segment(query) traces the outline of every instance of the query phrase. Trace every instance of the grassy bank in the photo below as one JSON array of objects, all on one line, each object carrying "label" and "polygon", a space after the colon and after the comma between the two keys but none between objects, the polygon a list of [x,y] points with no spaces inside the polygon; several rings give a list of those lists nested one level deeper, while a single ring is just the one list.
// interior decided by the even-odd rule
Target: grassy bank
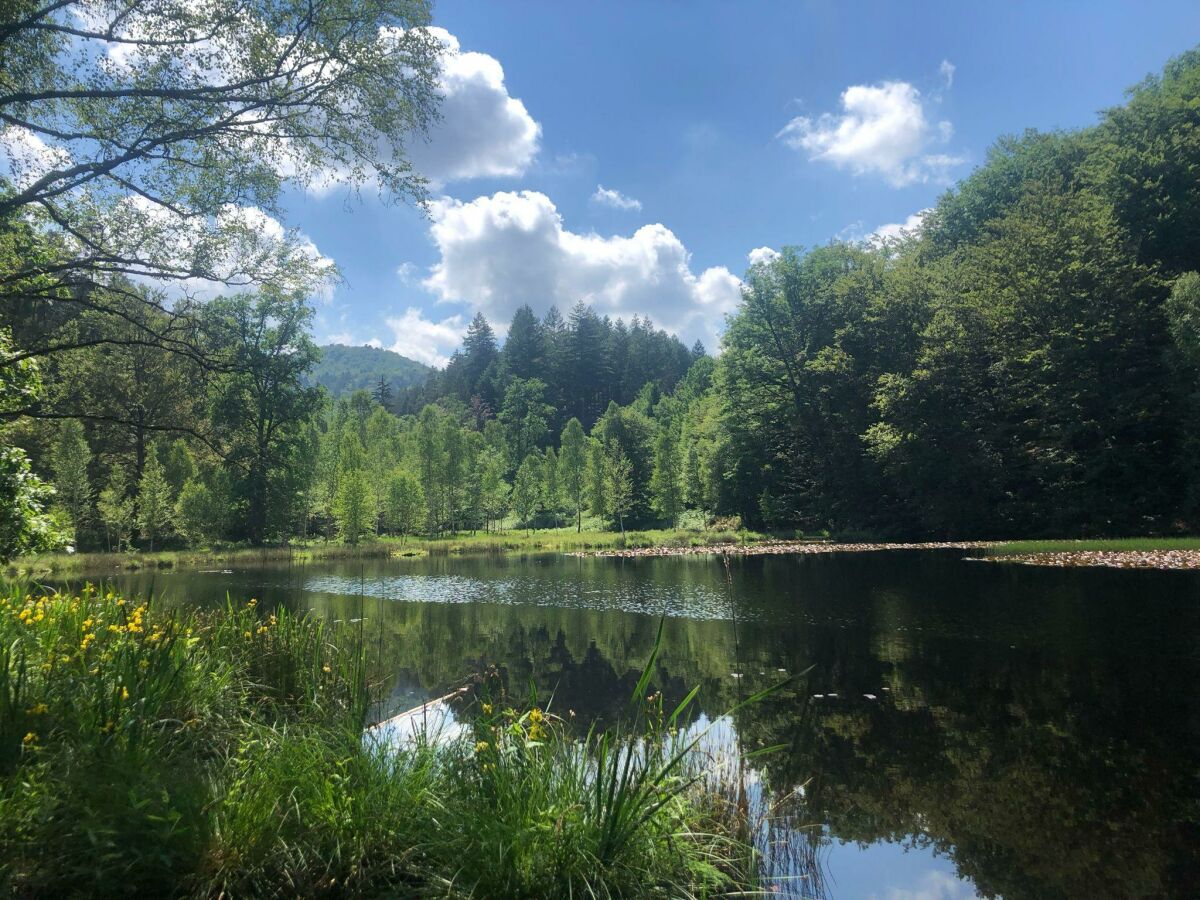
[{"label": "grassy bank", "polygon": [[1105,552],[1142,552],[1200,550],[1200,537],[1174,537],[1164,538],[1085,539],[1081,540],[1025,540],[1004,542],[987,548],[986,553],[991,556],[1027,555],[1050,553]]},{"label": "grassy bank", "polygon": [[168,614],[138,601],[89,589],[73,595],[34,596],[15,591],[0,599],[0,892],[16,896],[114,895],[171,896],[706,896],[744,886],[751,863],[731,809],[687,775],[692,756],[666,736],[671,719],[639,705],[637,739],[611,734],[572,739],[560,722],[537,706],[519,710],[495,691],[466,711],[467,733],[446,744],[385,753],[362,735],[370,701],[360,637],[355,627],[261,611],[254,602],[217,612]]},{"label": "grassy bank", "polygon": [[577,533],[574,528],[463,533],[431,538],[378,538],[355,545],[318,541],[271,548],[223,548],[121,553],[50,553],[18,558],[5,567],[4,574],[11,578],[66,577],[75,575],[99,577],[121,571],[182,568],[208,568],[274,562],[286,562],[438,554],[469,555],[575,552],[585,550],[742,544],[765,540],[767,535],[745,530],[659,529],[620,532],[588,530]]}]

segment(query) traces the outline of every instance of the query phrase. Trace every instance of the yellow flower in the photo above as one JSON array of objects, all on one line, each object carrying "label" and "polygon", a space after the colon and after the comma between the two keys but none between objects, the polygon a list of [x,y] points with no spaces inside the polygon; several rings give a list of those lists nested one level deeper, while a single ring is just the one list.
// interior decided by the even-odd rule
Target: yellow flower
[{"label": "yellow flower", "polygon": [[37,737],[36,733],[32,732],[28,732],[23,738],[23,745],[32,745],[36,743]]},{"label": "yellow flower", "polygon": [[149,660],[144,658],[139,661],[139,669],[145,670],[149,668],[150,664]]},{"label": "yellow flower", "polygon": [[536,725],[544,719],[542,711],[538,708],[534,707],[530,712],[529,717],[530,722]]},{"label": "yellow flower", "polygon": [[482,710],[485,715],[491,715],[493,711],[493,706],[489,703],[482,703]]},{"label": "yellow flower", "polygon": [[490,744],[485,741],[479,741],[475,746],[475,751],[477,754],[485,752],[490,748]]},{"label": "yellow flower", "polygon": [[128,700],[130,695],[127,687],[122,687],[121,694],[121,700]]},{"label": "yellow flower", "polygon": [[85,630],[89,628],[94,624],[94,619],[90,618],[85,619],[82,624],[82,628]]},{"label": "yellow flower", "polygon": [[247,606],[251,607],[255,607],[258,602],[256,598],[252,598],[247,602]]},{"label": "yellow flower", "polygon": [[331,667],[328,665],[323,665],[322,669],[324,673],[331,673]]},{"label": "yellow flower", "polygon": [[252,635],[250,631],[246,631],[244,632],[244,636],[247,640],[248,639],[252,637]]},{"label": "yellow flower", "polygon": [[32,715],[41,715],[48,712],[48,706],[44,703],[38,703],[26,711]]}]

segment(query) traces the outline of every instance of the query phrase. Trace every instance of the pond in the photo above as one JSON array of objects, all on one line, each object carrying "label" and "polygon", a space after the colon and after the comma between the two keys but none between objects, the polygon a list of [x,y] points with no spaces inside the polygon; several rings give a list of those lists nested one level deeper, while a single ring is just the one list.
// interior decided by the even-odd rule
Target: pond
[{"label": "pond", "polygon": [[[327,562],[203,572],[144,572],[118,579],[126,589],[204,604],[249,598],[361,621],[365,635],[380,642],[390,666],[392,710],[405,709],[440,694],[488,664],[500,667],[517,694],[534,689],[560,713],[585,721],[615,717],[625,707],[663,619],[665,640],[653,682],[670,704],[699,684],[698,721],[714,723],[714,738],[749,749],[782,744],[782,750],[754,759],[754,790],[780,793],[804,785],[768,835],[781,897],[948,898],[1001,895],[1007,898],[1186,896],[1200,883],[1200,573],[1042,568],[971,560],[961,551],[888,551],[804,556],[713,558],[586,559],[565,557],[439,558]],[[767,699],[723,718],[739,698],[810,668]]]}]

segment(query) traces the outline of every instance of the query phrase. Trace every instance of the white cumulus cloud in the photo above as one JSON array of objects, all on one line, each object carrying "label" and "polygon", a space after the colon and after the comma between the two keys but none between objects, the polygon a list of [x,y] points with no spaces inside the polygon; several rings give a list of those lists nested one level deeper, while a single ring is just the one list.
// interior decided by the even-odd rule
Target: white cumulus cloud
[{"label": "white cumulus cloud", "polygon": [[599,184],[590,199],[595,204],[625,211],[639,211],[643,208],[641,201],[627,196],[616,190],[606,188]]},{"label": "white cumulus cloud", "polygon": [[805,152],[810,160],[827,162],[858,175],[875,174],[883,177],[895,187],[926,181],[946,181],[950,168],[962,162],[961,158],[945,153],[929,153],[931,148],[947,143],[954,133],[949,121],[930,122],[922,95],[914,86],[906,82],[888,81],[875,85],[854,85],[841,94],[841,112],[824,114],[816,118],[801,116],[793,119],[776,135],[790,147]]},{"label": "white cumulus cloud", "polygon": [[726,315],[740,302],[740,282],[726,267],[712,267],[697,274],[691,269],[690,254],[677,236],[662,224],[646,224],[629,236],[584,234],[568,231],[552,201],[541,192],[500,192],[465,202],[446,198],[432,204],[432,236],[441,256],[423,285],[444,302],[461,302],[479,309],[502,330],[518,306],[528,302],[543,311],[554,303],[565,313],[579,300],[591,304],[599,313],[617,317],[648,316],[658,325],[689,341],[700,338],[713,347]]},{"label": "white cumulus cloud", "polygon": [[748,255],[748,260],[750,265],[769,264],[780,255],[778,251],[768,246],[752,249]]},{"label": "white cumulus cloud", "polygon": [[455,315],[436,321],[427,318],[418,307],[408,307],[402,316],[388,318],[387,323],[394,333],[394,340],[389,349],[404,356],[432,366],[441,367],[447,363],[450,355],[460,344],[466,332],[467,323],[463,316]]},{"label": "white cumulus cloud", "polygon": [[878,227],[868,236],[867,241],[882,242],[897,240],[912,235],[918,234],[923,226],[924,218],[932,209],[926,208],[908,216],[904,222],[884,224]]},{"label": "white cumulus cloud", "polygon": [[542,126],[531,117],[522,101],[509,95],[500,61],[482,52],[463,51],[457,38],[443,28],[429,28],[445,47],[439,88],[442,98],[440,107],[441,119],[431,129],[427,141],[415,140],[410,148],[410,156],[416,170],[437,184],[478,177],[518,176],[525,173],[538,151]]}]

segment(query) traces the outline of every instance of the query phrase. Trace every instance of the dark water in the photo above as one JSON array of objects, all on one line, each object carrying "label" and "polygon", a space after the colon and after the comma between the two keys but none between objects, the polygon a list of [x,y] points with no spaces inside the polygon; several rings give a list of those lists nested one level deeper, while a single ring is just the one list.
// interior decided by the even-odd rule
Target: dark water
[{"label": "dark water", "polygon": [[[732,560],[729,577],[719,560],[702,558],[621,560],[560,558],[396,560],[237,569],[229,573],[149,573],[126,579],[126,587],[199,603],[251,597],[343,618],[364,618],[364,631],[383,646],[394,671],[393,707],[405,709],[490,663],[501,667],[519,694],[530,686],[582,720],[614,716],[624,707],[665,615],[665,644],[654,679],[669,701],[701,684],[698,716],[717,723],[714,735],[747,748],[784,744],[786,749],[756,760],[755,787],[777,796],[803,784],[772,839],[782,895],[891,898],[1195,897],[1200,889],[1200,577],[1190,573],[1051,569],[982,563],[940,550]],[[812,666],[811,671],[759,704],[720,718],[741,696]]]}]

